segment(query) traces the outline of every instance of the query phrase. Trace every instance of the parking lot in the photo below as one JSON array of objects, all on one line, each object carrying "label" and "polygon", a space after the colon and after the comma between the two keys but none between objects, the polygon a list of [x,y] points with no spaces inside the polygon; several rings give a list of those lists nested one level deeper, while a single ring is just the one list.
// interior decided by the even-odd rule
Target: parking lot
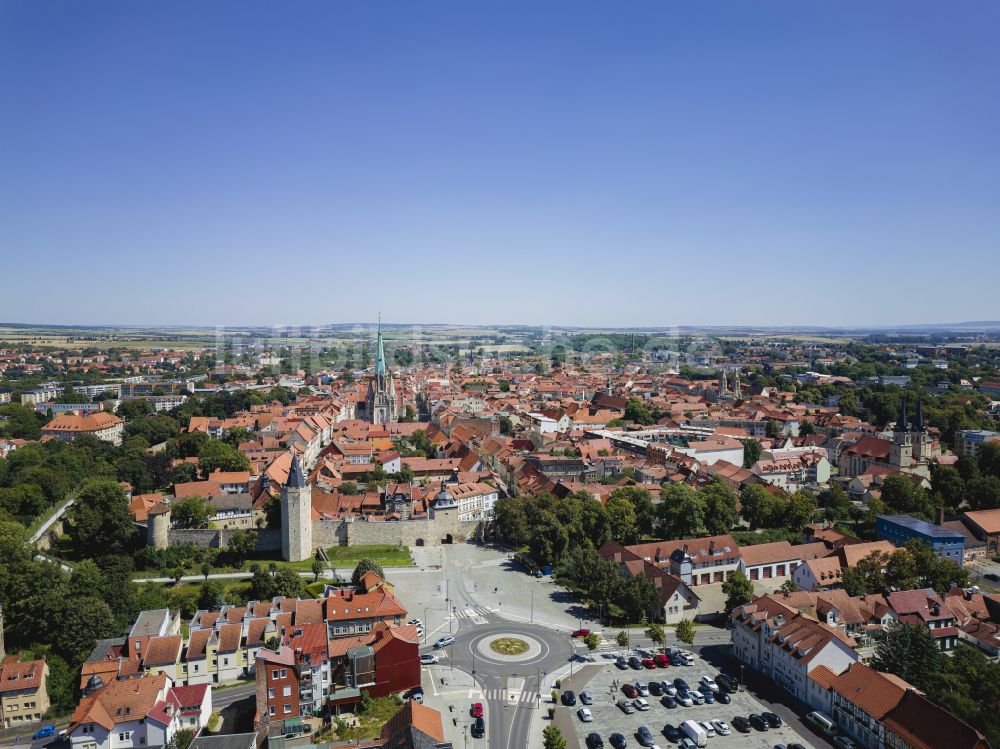
[{"label": "parking lot", "polygon": [[588,733],[597,732],[603,740],[605,747],[610,747],[609,736],[614,733],[623,733],[629,747],[638,746],[637,731],[641,725],[649,728],[657,745],[664,747],[671,745],[664,733],[665,724],[679,725],[685,720],[707,721],[722,719],[731,727],[731,735],[710,737],[708,747],[749,747],[753,749],[771,749],[776,745],[797,742],[810,749],[815,749],[817,744],[799,734],[786,724],[777,729],[741,733],[732,727],[733,718],[772,710],[745,690],[730,695],[731,704],[705,704],[669,709],[662,704],[658,696],[651,695],[644,698],[649,704],[649,710],[626,714],[615,703],[621,699],[628,699],[619,687],[611,686],[616,679],[620,684],[640,681],[648,685],[651,680],[671,682],[678,677],[683,679],[695,690],[702,675],[714,676],[719,672],[694,653],[694,665],[638,670],[616,668],[613,658],[608,658],[605,666],[595,670],[586,685],[579,688],[591,693],[594,703],[589,707],[593,716],[592,722],[584,723],[576,716],[581,704],[571,707],[560,704],[557,710],[568,712],[581,747],[586,747],[585,740]]}]

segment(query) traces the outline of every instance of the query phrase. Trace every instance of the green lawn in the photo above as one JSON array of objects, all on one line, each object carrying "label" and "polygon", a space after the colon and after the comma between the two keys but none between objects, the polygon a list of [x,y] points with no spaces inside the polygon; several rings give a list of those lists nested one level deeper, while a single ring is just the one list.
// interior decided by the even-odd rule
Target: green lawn
[{"label": "green lawn", "polygon": [[412,566],[413,562],[408,547],[388,544],[341,546],[327,548],[326,552],[333,565],[340,567],[352,566],[363,558],[370,558],[384,566]]}]

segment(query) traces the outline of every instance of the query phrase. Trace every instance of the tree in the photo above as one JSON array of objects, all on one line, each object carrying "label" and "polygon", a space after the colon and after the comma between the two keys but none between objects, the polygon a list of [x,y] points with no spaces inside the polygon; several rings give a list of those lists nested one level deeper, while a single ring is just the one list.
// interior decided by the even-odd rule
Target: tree
[{"label": "tree", "polygon": [[318,582],[319,576],[323,573],[324,569],[323,563],[318,559],[313,559],[311,566],[311,570],[314,575],[314,582]]},{"label": "tree", "polygon": [[227,556],[235,566],[241,566],[244,562],[255,550],[258,539],[258,531],[246,529],[237,531],[230,537],[226,551]]},{"label": "tree", "polygon": [[360,586],[362,577],[369,572],[373,572],[384,579],[385,575],[382,567],[378,562],[373,559],[365,557],[359,561],[352,574],[352,584],[357,587]]},{"label": "tree", "polygon": [[590,651],[596,650],[599,645],[600,641],[600,636],[594,632],[590,632],[584,639],[584,642]]},{"label": "tree", "polygon": [[886,476],[882,483],[881,501],[893,511],[902,514],[908,514],[930,519],[933,515],[931,503],[924,490],[917,487],[908,477],[901,475]]},{"label": "tree", "polygon": [[663,626],[656,622],[652,622],[646,630],[645,633],[648,638],[657,645],[661,645],[662,646],[665,640],[665,635]]},{"label": "tree", "polygon": [[130,552],[130,548],[136,532],[123,489],[116,482],[105,479],[95,479],[86,482],[81,489],[69,513],[71,520],[70,536],[74,547],[81,557],[92,556],[92,549],[99,549],[104,553],[118,554]]},{"label": "tree", "polygon": [[195,731],[192,729],[179,729],[174,735],[167,744],[167,749],[188,749],[195,737]]},{"label": "tree", "polygon": [[993,476],[979,475],[966,483],[966,499],[973,510],[995,509],[1000,506],[1000,478]]},{"label": "tree", "polygon": [[812,521],[816,510],[816,504],[810,495],[800,490],[793,493],[788,499],[783,510],[783,525],[793,531],[799,531],[806,525]]},{"label": "tree", "polygon": [[543,731],[543,749],[567,749],[567,742],[561,730],[555,726],[546,726]]},{"label": "tree", "polygon": [[70,595],[76,597],[94,596],[103,598],[105,593],[105,582],[104,577],[96,563],[88,558],[74,564],[70,579]]},{"label": "tree", "polygon": [[651,580],[644,575],[638,575],[627,580],[621,588],[620,594],[616,603],[623,611],[629,622],[636,622],[641,621],[659,608],[659,591]]},{"label": "tree", "polygon": [[727,616],[735,608],[743,605],[747,603],[751,600],[753,593],[753,585],[749,578],[740,571],[736,571],[729,580],[723,582],[722,589],[726,596],[725,609]]},{"label": "tree", "polygon": [[762,484],[747,484],[742,487],[740,494],[743,518],[747,521],[752,529],[770,528],[780,524],[777,520],[780,514],[778,498],[771,494]]},{"label": "tree", "polygon": [[721,480],[716,479],[701,489],[699,493],[705,502],[705,527],[710,534],[717,535],[728,533],[736,523],[738,518],[738,498],[734,491]]},{"label": "tree", "polygon": [[845,567],[842,571],[842,585],[849,595],[854,596],[866,595],[881,590],[885,585],[885,575],[884,570],[888,561],[887,555],[878,551],[874,551],[861,559],[853,567]]},{"label": "tree", "polygon": [[635,509],[632,503],[626,497],[618,496],[609,499],[605,507],[611,539],[623,544],[632,544],[638,540],[638,529]]},{"label": "tree", "polygon": [[661,533],[670,538],[684,538],[702,533],[704,529],[706,506],[704,500],[696,490],[686,484],[674,483],[663,486],[660,493],[661,503],[656,506],[656,514],[661,526]]},{"label": "tree", "polygon": [[208,440],[198,450],[199,465],[206,476],[217,470],[227,472],[238,472],[250,470],[250,463],[247,457],[240,453],[235,447],[219,440]]},{"label": "tree", "polygon": [[185,574],[185,570],[181,567],[177,567],[172,570],[170,574],[171,577],[174,581],[175,585],[179,585],[183,578]]},{"label": "tree", "polygon": [[356,496],[359,492],[357,484],[352,481],[345,481],[338,486],[339,493],[346,496]]},{"label": "tree", "polygon": [[308,592],[302,579],[295,571],[289,568],[281,568],[272,576],[274,595],[289,598],[293,598],[308,597]]},{"label": "tree", "polygon": [[876,643],[872,666],[876,670],[892,673],[926,692],[932,685],[940,668],[939,650],[923,624],[897,622],[875,634]]},{"label": "tree", "polygon": [[744,452],[743,467],[749,469],[758,461],[762,452],[762,446],[760,442],[752,438],[748,438],[744,443]]},{"label": "tree", "polygon": [[685,618],[676,624],[676,636],[679,641],[689,645],[693,644],[695,633],[695,627],[693,621]]},{"label": "tree", "polygon": [[618,632],[616,636],[616,643],[621,647],[627,647],[629,644],[629,640],[630,640],[628,632],[623,630]]},{"label": "tree", "polygon": [[980,446],[978,454],[978,464],[981,474],[990,476],[1000,478],[1000,443],[995,442],[985,442]]},{"label": "tree", "polygon": [[508,436],[513,434],[513,422],[509,416],[503,415],[499,417],[499,426],[501,435]]},{"label": "tree", "polygon": [[950,512],[957,512],[965,498],[965,483],[957,469],[951,466],[942,466],[934,465],[932,469],[932,490],[937,504],[944,507]]},{"label": "tree", "polygon": [[765,433],[768,438],[776,439],[782,436],[783,432],[783,426],[776,419],[767,419],[765,426]]},{"label": "tree", "polygon": [[635,422],[642,425],[649,425],[654,423],[654,419],[641,399],[637,397],[631,397],[627,399],[624,415],[625,420]]},{"label": "tree", "polygon": [[359,705],[359,713],[364,714],[369,713],[373,705],[373,701],[368,691],[369,690],[362,690],[361,693]]},{"label": "tree", "polygon": [[777,590],[786,596],[798,591],[798,586],[791,577],[788,577]]},{"label": "tree", "polygon": [[205,580],[207,581],[211,572],[213,568],[211,562],[205,561],[200,565],[200,570],[203,575]]},{"label": "tree", "polygon": [[212,610],[220,608],[224,602],[224,591],[221,584],[216,580],[206,580],[201,586],[197,605],[200,610]]},{"label": "tree", "polygon": [[214,514],[214,510],[206,501],[204,497],[193,495],[175,501],[170,507],[172,521],[182,528],[207,528],[210,520]]},{"label": "tree", "polygon": [[109,606],[102,600],[95,596],[69,599],[62,601],[62,612],[56,621],[50,623],[49,628],[55,627],[58,633],[53,641],[70,662],[78,663],[83,661],[92,651],[97,640],[111,637],[116,631],[116,623],[114,614]]}]

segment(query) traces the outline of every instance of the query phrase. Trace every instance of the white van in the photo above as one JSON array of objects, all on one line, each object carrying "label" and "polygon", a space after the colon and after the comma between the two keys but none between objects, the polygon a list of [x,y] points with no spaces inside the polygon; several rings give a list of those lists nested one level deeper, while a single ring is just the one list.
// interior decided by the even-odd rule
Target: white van
[{"label": "white van", "polygon": [[691,720],[684,720],[679,727],[682,733],[690,739],[699,747],[705,747],[708,742],[707,732],[695,721]]},{"label": "white van", "polygon": [[831,736],[836,730],[835,725],[831,719],[824,714],[818,711],[808,713],[805,717],[805,721],[809,723],[820,732]]}]

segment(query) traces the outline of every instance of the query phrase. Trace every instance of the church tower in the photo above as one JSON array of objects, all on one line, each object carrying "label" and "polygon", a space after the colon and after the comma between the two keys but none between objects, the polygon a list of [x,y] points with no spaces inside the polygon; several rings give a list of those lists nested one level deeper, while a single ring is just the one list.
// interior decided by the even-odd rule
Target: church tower
[{"label": "church tower", "polygon": [[900,470],[908,469],[911,465],[913,456],[912,437],[907,421],[906,400],[902,401],[901,414],[895,425],[892,444],[890,448],[890,464]]},{"label": "church tower", "polygon": [[280,502],[282,530],[282,558],[287,561],[301,561],[311,558],[313,551],[312,541],[311,488],[306,481],[302,467],[297,456],[293,454],[292,461],[287,481],[281,491]]},{"label": "church tower", "polygon": [[366,408],[368,419],[373,425],[385,424],[398,421],[398,403],[392,378],[387,369],[385,358],[380,318],[379,319],[375,370],[375,374],[369,385],[366,400]]}]

